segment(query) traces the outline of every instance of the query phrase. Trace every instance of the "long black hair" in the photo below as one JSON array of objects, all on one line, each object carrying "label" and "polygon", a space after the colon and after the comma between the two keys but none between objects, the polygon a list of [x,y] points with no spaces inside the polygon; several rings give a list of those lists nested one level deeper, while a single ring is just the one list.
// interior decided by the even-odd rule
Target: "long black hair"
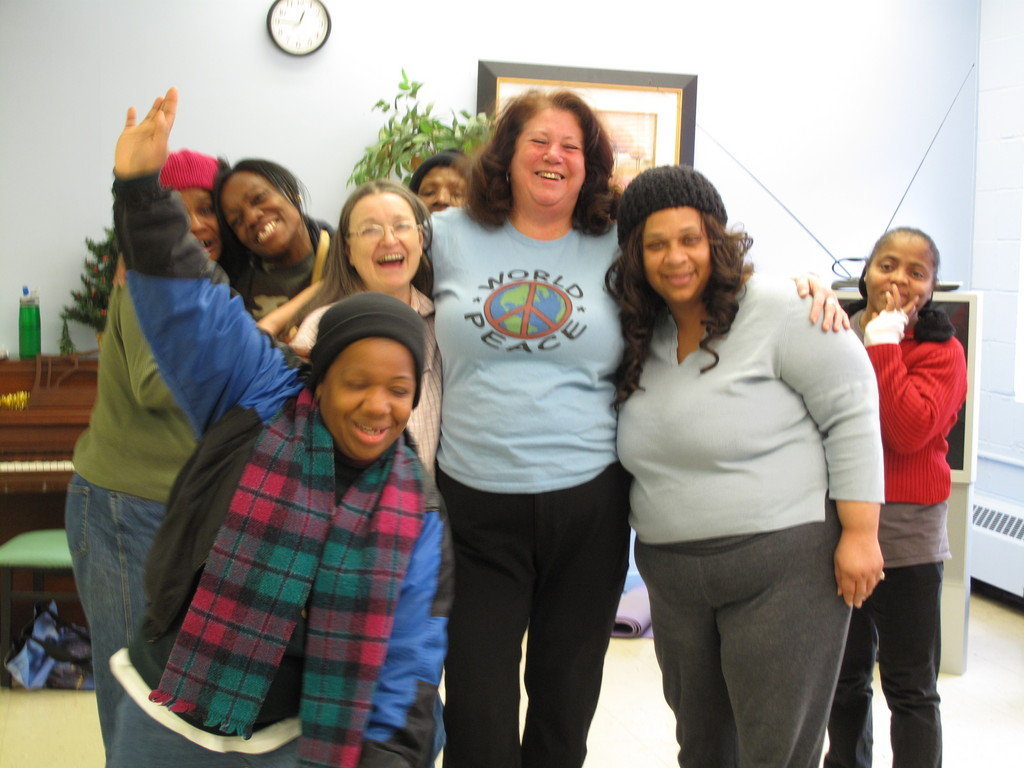
[{"label": "long black hair", "polygon": [[257,256],[249,251],[241,242],[224,216],[221,200],[223,187],[232,176],[240,172],[249,172],[262,177],[288,200],[298,211],[309,234],[314,250],[321,234],[319,225],[307,215],[303,202],[308,195],[304,186],[293,173],[276,162],[259,158],[247,158],[237,162],[229,168],[219,172],[215,181],[212,194],[214,208],[221,232],[222,254],[219,262],[233,285],[247,270]]}]

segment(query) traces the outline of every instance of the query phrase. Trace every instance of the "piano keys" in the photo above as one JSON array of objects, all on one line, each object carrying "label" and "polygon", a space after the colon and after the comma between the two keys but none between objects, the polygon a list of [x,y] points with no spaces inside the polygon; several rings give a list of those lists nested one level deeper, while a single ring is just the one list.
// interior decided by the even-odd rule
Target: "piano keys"
[{"label": "piano keys", "polygon": [[0,409],[0,542],[26,530],[63,526],[64,493],[73,471],[71,462],[75,441],[88,424],[96,394],[98,361],[90,358],[41,356],[34,361],[0,361],[0,394],[30,390],[28,405],[24,410]]},{"label": "piano keys", "polygon": [[[66,489],[73,470],[71,460],[76,440],[88,424],[97,389],[98,360],[89,358],[41,356],[34,361],[0,361],[0,394],[27,390],[31,393],[25,410],[0,409],[0,543],[22,532],[48,528],[63,528]],[[55,591],[70,592],[75,589],[72,577],[49,575],[46,586]],[[15,604],[11,626],[20,627],[31,618],[31,605]],[[62,616],[85,625],[85,616],[76,602],[61,606]],[[19,573],[15,579],[27,579],[27,573]]]},{"label": "piano keys", "polygon": [[44,460],[42,461],[0,461],[0,493],[28,492],[49,493],[65,491],[74,469],[72,460]]}]

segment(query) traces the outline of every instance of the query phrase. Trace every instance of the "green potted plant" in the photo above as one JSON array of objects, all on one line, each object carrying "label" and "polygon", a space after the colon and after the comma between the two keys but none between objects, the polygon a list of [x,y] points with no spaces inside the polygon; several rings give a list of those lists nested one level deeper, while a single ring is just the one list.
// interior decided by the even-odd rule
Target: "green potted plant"
[{"label": "green potted plant", "polygon": [[440,119],[433,114],[434,104],[421,105],[418,94],[424,83],[409,80],[404,68],[396,96],[390,101],[381,98],[372,109],[381,112],[388,118],[379,131],[377,142],[365,148],[363,157],[356,164],[347,182],[357,185],[370,180],[395,178],[407,184],[413,172],[424,159],[444,149],[458,149],[469,155],[489,137],[492,119],[484,113],[474,115],[465,110],[452,111],[450,121]]}]

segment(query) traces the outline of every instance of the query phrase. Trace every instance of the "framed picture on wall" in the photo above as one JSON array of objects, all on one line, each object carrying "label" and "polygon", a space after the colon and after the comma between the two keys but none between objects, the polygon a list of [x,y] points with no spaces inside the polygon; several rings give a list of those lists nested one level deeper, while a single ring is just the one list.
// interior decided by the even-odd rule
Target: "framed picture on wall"
[{"label": "framed picture on wall", "polygon": [[[974,481],[976,470],[977,438],[977,385],[979,329],[980,314],[978,294],[971,292],[944,292],[936,291],[933,295],[933,306],[946,314],[954,327],[956,337],[964,347],[967,362],[968,384],[966,401],[959,411],[956,423],[947,438],[948,444],[947,461],[951,469],[952,480],[956,483],[968,483]],[[839,290],[838,294],[840,302],[846,309],[861,298],[857,290]]]},{"label": "framed picture on wall", "polygon": [[649,168],[668,164],[693,164],[697,81],[697,75],[669,74],[479,61],[477,111],[496,114],[507,101],[532,88],[546,90],[569,89],[577,93],[595,110],[612,140],[615,159],[614,181],[623,188],[639,173]]}]

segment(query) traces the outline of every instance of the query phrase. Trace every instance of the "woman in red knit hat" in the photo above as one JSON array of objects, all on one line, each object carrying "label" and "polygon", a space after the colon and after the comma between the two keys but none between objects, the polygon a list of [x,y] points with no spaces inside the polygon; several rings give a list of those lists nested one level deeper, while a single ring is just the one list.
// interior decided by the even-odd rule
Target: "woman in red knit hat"
[{"label": "woman in red knit hat", "polygon": [[828,728],[830,746],[824,765],[828,768],[870,768],[872,761],[872,673],[877,652],[883,692],[891,713],[890,735],[894,768],[940,766],[942,749],[937,678],[940,656],[940,596],[944,560],[950,557],[946,530],[947,502],[951,487],[946,440],[966,396],[966,364],[964,351],[947,316],[930,306],[939,267],[939,253],[931,238],[919,230],[899,227],[884,234],[874,246],[859,285],[867,304],[850,319],[855,331],[862,337],[878,380],[881,424],[884,450],[886,502],[881,509],[879,539],[885,562],[885,578],[859,609],[854,609]]},{"label": "woman in red knit hat", "polygon": [[[138,323],[121,264],[109,300],[100,361],[97,396],[88,427],[78,439],[73,456],[75,470],[66,497],[65,526],[72,555],[76,587],[90,627],[97,704],[104,745],[108,750],[113,742],[116,709],[124,691],[112,675],[108,661],[112,654],[129,643],[147,602],[142,587],[142,570],[156,529],[161,523],[174,478],[196,445],[192,427],[163,380]],[[169,155],[159,175],[161,185],[180,191],[188,215],[190,232],[201,243],[210,259],[216,261],[221,254],[221,240],[210,194],[222,162],[210,156],[184,148]]]}]

